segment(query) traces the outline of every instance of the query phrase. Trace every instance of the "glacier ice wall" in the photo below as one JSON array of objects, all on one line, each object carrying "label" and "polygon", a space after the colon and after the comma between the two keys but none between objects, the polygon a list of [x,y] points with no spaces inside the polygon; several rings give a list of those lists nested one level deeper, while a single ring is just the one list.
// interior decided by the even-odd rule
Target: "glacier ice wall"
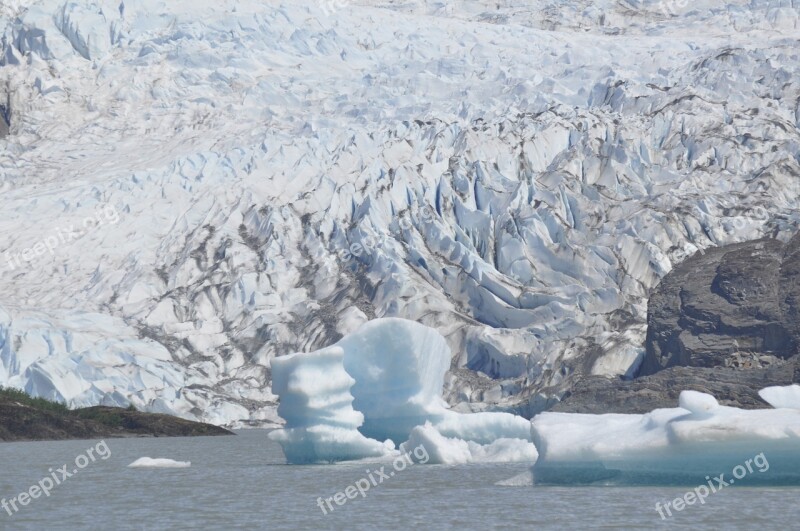
[{"label": "glacier ice wall", "polygon": [[[0,2],[0,102],[9,114],[10,132],[0,140],[0,306],[8,316],[0,381],[80,405],[107,400],[233,425],[277,423],[276,399],[270,388],[272,360],[287,353],[318,350],[372,318],[403,317],[440,331],[454,355],[445,378],[444,399],[459,412],[503,408],[530,416],[559,398],[581,374],[630,375],[641,360],[647,293],[673,265],[699,249],[769,235],[783,236],[796,227],[800,204],[798,7],[771,0],[701,1],[665,13],[660,2],[563,1],[442,3],[359,1],[326,15],[313,0],[288,3],[222,0],[15,0]],[[97,346],[116,339],[130,374],[95,353],[47,340],[76,333],[74,315],[114,323],[88,333]],[[120,215],[116,224],[97,216],[111,208]]]}]

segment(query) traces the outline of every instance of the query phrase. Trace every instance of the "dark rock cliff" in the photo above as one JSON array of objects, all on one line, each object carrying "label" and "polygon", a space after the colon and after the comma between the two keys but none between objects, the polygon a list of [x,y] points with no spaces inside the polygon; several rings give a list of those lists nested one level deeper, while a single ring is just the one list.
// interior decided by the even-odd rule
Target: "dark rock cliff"
[{"label": "dark rock cliff", "polygon": [[676,366],[701,367],[729,367],[737,369],[749,369],[766,367],[796,355],[800,338],[797,318],[800,281],[798,258],[799,236],[795,236],[790,243],[784,244],[777,240],[759,240],[710,250],[704,254],[696,254],[667,275],[649,299],[647,325],[647,353],[640,369],[639,375],[654,374],[666,368]]},{"label": "dark rock cliff", "polygon": [[0,104],[0,139],[8,135],[10,126],[10,121],[9,114],[6,107]]},{"label": "dark rock cliff", "polygon": [[662,407],[675,407],[681,390],[688,389],[711,393],[725,405],[747,408],[769,407],[756,393],[762,388],[774,385],[787,385],[800,380],[800,233],[787,243],[772,239],[764,239],[713,249],[694,255],[665,276],[649,299],[646,356],[635,379],[629,380],[593,376],[582,379],[553,409],[557,411],[591,413],[614,412],[639,413]]},{"label": "dark rock cliff", "polygon": [[645,357],[639,375],[650,375],[672,366],[709,367],[729,367],[741,369],[762,368],[797,355],[800,336],[798,320],[798,295],[800,291],[800,274],[798,256],[800,236],[796,236],[788,245],[776,240],[761,240],[714,249],[690,258],[665,277],[650,298],[648,310],[648,328]]}]

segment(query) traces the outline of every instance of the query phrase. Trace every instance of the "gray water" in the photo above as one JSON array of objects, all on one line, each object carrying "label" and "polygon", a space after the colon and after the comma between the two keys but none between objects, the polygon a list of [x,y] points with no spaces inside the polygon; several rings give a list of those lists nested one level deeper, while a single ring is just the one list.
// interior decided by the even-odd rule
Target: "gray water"
[{"label": "gray water", "polygon": [[[48,497],[34,499],[12,516],[0,508],[0,529],[271,529],[493,529],[523,527],[537,529],[603,528],[796,529],[800,520],[799,489],[730,487],[708,497],[703,505],[694,504],[662,521],[654,505],[683,496],[688,487],[506,487],[494,485],[527,470],[524,465],[479,465],[452,467],[414,464],[370,489],[363,498],[359,495],[324,515],[316,499],[330,497],[374,473],[380,464],[347,464],[328,466],[287,466],[279,446],[269,440],[264,430],[246,430],[233,437],[133,439],[106,439],[110,457],[104,461],[95,451],[96,460],[53,489]],[[67,463],[69,472],[75,469],[75,459],[99,441],[0,443],[0,498],[13,498]],[[130,469],[126,466],[143,455],[193,462],[188,469]]]}]

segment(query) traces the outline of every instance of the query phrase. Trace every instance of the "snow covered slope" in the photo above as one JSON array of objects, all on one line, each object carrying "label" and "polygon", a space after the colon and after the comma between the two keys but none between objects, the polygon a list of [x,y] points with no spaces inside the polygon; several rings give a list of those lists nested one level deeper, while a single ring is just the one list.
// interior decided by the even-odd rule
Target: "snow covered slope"
[{"label": "snow covered slope", "polygon": [[75,404],[128,403],[212,422],[265,423],[278,421],[270,385],[273,357],[328,346],[369,318],[402,317],[433,327],[445,336],[453,355],[444,397],[460,411],[500,408],[531,415],[562,394],[579,374],[630,374],[642,358],[647,293],[673,265],[699,249],[793,230],[797,223],[800,192],[800,95],[799,8],[784,0],[657,2],[649,0],[354,2],[330,11],[331,2],[250,0],[3,0],[0,4],[0,107],[10,126],[0,150],[0,382]]}]

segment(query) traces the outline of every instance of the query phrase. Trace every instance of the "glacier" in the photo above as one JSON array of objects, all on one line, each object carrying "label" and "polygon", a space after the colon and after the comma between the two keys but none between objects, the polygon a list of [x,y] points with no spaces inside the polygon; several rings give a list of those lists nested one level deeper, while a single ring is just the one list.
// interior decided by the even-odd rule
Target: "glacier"
[{"label": "glacier", "polygon": [[[272,364],[294,352],[319,352],[376,318],[415,320],[439,332],[450,349],[441,396],[454,413],[506,411],[529,418],[558,402],[582,374],[630,377],[641,363],[649,292],[674,265],[700,250],[766,236],[785,237],[796,230],[800,216],[800,65],[797,3],[774,0],[663,2],[652,0],[563,0],[438,2],[355,0],[331,12],[313,0],[3,0],[0,11],[0,382],[73,405],[126,405],[229,426],[281,426]],[[443,418],[431,421],[445,438],[491,440],[460,423],[448,428]],[[363,430],[402,443],[410,423],[393,434],[367,409]],[[111,207],[120,221],[84,228],[84,221]],[[82,233],[47,250],[48,239],[75,227]],[[348,407],[318,405],[320,414],[342,414]],[[367,399],[366,391],[354,389],[354,404]]]},{"label": "glacier", "polygon": [[[270,433],[270,437],[281,444],[288,462],[293,464],[320,463],[398,456],[400,452],[412,455],[413,449],[421,445],[426,449],[426,464],[461,464],[477,462],[534,462],[538,455],[530,439],[530,422],[523,418],[503,412],[458,413],[448,409],[441,396],[444,379],[451,357],[446,341],[437,331],[414,322],[395,318],[372,320],[331,347],[308,353],[296,353],[273,360],[272,368],[273,388],[280,398],[278,412],[285,421],[284,427]],[[397,450],[394,441],[402,442]]]}]

